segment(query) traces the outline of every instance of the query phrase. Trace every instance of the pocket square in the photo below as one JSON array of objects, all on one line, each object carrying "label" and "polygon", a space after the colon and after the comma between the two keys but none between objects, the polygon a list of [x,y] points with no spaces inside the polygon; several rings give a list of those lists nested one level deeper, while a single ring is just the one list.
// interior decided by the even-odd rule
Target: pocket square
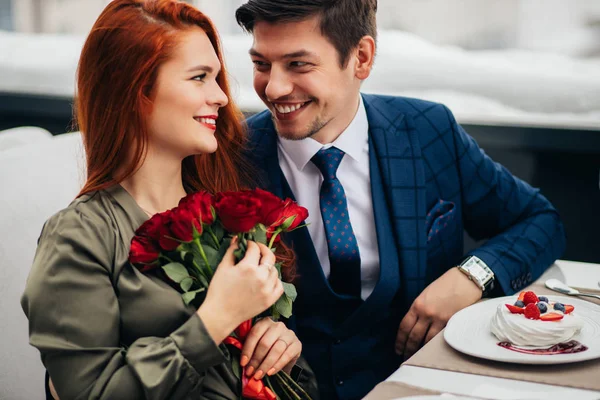
[{"label": "pocket square", "polygon": [[428,234],[428,242],[441,230],[446,227],[449,222],[454,218],[454,208],[455,206],[453,202],[443,200],[439,200],[431,209],[427,214],[425,222],[426,227]]}]

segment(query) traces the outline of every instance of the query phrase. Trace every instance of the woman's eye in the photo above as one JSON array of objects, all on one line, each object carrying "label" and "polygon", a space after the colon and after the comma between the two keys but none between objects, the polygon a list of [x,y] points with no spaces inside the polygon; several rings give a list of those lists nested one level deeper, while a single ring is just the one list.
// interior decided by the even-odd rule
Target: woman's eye
[{"label": "woman's eye", "polygon": [[193,77],[192,80],[203,82],[207,75],[208,74],[204,73],[200,75],[198,75]]}]

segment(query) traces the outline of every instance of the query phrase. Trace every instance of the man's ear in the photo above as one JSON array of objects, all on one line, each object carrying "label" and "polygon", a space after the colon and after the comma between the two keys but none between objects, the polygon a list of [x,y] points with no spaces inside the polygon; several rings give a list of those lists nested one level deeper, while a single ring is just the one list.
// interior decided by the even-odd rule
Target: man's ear
[{"label": "man's ear", "polygon": [[355,56],[357,61],[355,65],[355,75],[358,79],[363,80],[369,77],[373,65],[376,49],[375,40],[370,36],[366,35],[360,40],[358,45],[355,50]]}]

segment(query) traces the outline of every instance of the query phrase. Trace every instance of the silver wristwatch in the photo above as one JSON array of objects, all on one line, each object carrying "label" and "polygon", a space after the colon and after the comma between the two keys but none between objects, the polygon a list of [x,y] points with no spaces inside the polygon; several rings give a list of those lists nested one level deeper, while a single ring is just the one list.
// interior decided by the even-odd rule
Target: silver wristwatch
[{"label": "silver wristwatch", "polygon": [[494,287],[494,283],[495,277],[493,271],[482,260],[475,256],[469,256],[458,266],[459,270],[465,274],[471,280],[481,288],[484,297],[487,296]]}]

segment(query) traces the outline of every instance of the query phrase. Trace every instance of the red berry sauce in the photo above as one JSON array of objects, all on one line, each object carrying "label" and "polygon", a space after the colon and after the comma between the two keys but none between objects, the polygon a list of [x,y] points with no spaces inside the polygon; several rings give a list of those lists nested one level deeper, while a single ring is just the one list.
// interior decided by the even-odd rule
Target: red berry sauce
[{"label": "red berry sauce", "polygon": [[569,354],[582,352],[587,350],[588,347],[576,340],[571,340],[564,343],[560,343],[552,346],[548,348],[538,349],[530,349],[519,347],[514,345],[509,342],[502,342],[496,343],[501,347],[517,352],[528,354],[545,355]]}]

